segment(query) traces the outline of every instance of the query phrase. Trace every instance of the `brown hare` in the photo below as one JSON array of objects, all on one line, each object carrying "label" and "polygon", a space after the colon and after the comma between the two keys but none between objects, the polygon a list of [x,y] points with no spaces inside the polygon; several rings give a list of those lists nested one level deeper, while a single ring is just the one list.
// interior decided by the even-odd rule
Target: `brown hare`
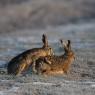
[{"label": "brown hare", "polygon": [[48,44],[47,36],[44,34],[42,36],[43,47],[39,48],[34,48],[26,51],[18,55],[11,60],[8,64],[7,70],[8,74],[18,75],[19,74],[26,70],[40,57],[48,56],[49,54],[49,56],[52,55],[53,55],[53,50],[52,49]]},{"label": "brown hare", "polygon": [[60,40],[62,45],[63,45],[64,49],[64,51],[65,51],[63,55],[58,56],[52,55],[54,56],[49,56],[40,58],[37,60],[36,61],[36,67],[35,67],[37,71],[38,74],[49,75],[55,75],[67,73],[70,65],[74,60],[75,59],[75,55],[71,48],[71,42],[69,39],[66,44],[63,40]]}]

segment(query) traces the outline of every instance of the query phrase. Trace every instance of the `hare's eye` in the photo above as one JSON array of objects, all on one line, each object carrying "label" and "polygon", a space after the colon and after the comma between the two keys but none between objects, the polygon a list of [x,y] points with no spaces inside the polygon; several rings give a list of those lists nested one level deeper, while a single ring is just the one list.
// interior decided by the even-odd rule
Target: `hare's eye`
[{"label": "hare's eye", "polygon": [[52,48],[50,48],[51,53],[52,52]]}]

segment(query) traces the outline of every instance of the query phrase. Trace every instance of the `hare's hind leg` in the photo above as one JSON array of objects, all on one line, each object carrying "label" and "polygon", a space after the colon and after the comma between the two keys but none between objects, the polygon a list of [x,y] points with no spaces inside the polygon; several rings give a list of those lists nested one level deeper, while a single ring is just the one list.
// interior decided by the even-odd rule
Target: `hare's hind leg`
[{"label": "hare's hind leg", "polygon": [[16,74],[17,76],[21,74],[25,69],[26,68],[26,64],[20,64],[18,68],[15,72],[15,76]]},{"label": "hare's hind leg", "polygon": [[41,75],[45,68],[43,66],[43,62],[40,62],[36,64],[36,71],[38,72],[35,72],[39,75]]},{"label": "hare's hind leg", "polygon": [[64,71],[61,69],[54,69],[50,68],[52,69],[46,70],[43,72],[41,73],[44,75],[50,75],[51,76],[52,75],[57,76],[55,75],[60,75],[64,74]]},{"label": "hare's hind leg", "polygon": [[39,74],[40,75],[45,73],[51,69],[49,65],[49,64],[43,62],[45,61],[40,61],[39,59],[39,62],[37,62],[35,67],[37,72],[37,74]]}]

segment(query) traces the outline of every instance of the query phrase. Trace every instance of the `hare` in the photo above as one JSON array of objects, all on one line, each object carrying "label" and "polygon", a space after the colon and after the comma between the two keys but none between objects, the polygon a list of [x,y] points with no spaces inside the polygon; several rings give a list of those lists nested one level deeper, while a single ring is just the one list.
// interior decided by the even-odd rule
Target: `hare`
[{"label": "hare", "polygon": [[71,48],[71,42],[69,39],[66,44],[63,40],[60,40],[62,45],[63,45],[64,49],[64,51],[65,51],[63,55],[58,56],[52,55],[54,56],[49,56],[40,58],[37,60],[36,61],[36,67],[35,67],[37,71],[38,74],[49,75],[55,75],[67,73],[69,68],[71,64],[74,60],[75,59],[75,55]]},{"label": "hare", "polygon": [[[43,47],[39,48],[34,48],[26,51],[18,55],[11,60],[8,64],[7,70],[8,74],[18,75],[29,68],[33,63],[35,63],[36,60],[41,57],[53,55],[53,50],[52,49],[48,44],[47,36],[44,34],[42,36]],[[35,67],[34,70],[35,72]]]}]

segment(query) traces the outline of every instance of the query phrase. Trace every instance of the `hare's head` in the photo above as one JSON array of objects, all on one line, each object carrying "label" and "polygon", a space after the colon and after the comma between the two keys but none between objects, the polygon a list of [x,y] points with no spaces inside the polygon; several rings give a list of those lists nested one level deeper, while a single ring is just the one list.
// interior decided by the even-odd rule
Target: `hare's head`
[{"label": "hare's head", "polygon": [[49,46],[44,48],[44,52],[46,56],[50,56],[54,55],[53,49]]},{"label": "hare's head", "polygon": [[71,48],[71,41],[70,40],[64,41],[61,39],[60,41],[64,49],[66,57],[67,56],[69,56],[75,59],[75,55],[72,49]]},{"label": "hare's head", "polygon": [[53,50],[51,46],[49,46],[46,34],[43,34],[42,36],[43,48],[42,47],[43,51],[43,54],[47,56],[54,55],[54,54]]}]

